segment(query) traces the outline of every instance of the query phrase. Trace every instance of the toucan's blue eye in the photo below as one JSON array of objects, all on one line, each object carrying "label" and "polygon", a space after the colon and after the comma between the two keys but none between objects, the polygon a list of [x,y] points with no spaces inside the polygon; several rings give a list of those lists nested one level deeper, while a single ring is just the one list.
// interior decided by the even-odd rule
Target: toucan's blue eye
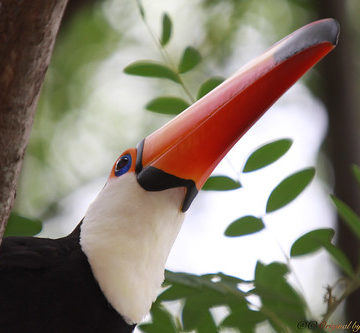
[{"label": "toucan's blue eye", "polygon": [[126,154],[126,155],[120,157],[120,158],[116,164],[115,169],[115,176],[117,176],[117,177],[122,175],[128,171],[130,169],[132,160],[130,154]]}]

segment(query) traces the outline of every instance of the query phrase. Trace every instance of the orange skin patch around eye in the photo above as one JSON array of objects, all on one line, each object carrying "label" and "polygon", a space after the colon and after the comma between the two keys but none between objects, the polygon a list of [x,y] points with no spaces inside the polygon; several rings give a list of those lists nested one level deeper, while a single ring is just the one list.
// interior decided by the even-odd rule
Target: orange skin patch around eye
[{"label": "orange skin patch around eye", "polygon": [[135,148],[130,148],[123,152],[115,162],[113,166],[110,174],[109,179],[116,178],[117,178],[115,175],[115,168],[117,163],[122,156],[129,154],[131,155],[131,160],[132,158],[130,169],[129,168],[128,172],[133,172],[135,171],[135,167],[137,154],[137,149]]}]

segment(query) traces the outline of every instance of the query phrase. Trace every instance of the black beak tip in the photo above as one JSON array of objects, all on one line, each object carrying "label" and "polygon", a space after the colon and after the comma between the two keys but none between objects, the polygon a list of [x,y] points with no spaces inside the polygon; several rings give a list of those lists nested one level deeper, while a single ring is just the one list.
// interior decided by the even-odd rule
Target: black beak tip
[{"label": "black beak tip", "polygon": [[282,43],[281,47],[275,52],[274,56],[276,63],[280,63],[294,55],[313,46],[323,43],[327,42],[332,44],[332,45],[336,46],[339,38],[340,29],[340,25],[335,19],[331,18],[320,20],[313,23],[309,24],[302,28],[298,30],[275,45]]},{"label": "black beak tip", "polygon": [[323,29],[322,33],[324,37],[324,40],[326,40],[333,44],[335,46],[337,45],[339,37],[340,31],[340,25],[338,21],[332,18],[321,20],[323,21],[318,23],[321,24],[321,29]]}]

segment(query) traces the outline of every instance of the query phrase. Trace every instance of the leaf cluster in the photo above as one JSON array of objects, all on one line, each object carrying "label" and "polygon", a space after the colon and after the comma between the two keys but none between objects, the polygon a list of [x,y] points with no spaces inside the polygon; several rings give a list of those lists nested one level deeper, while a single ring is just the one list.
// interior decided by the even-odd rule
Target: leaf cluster
[{"label": "leaf cluster", "polygon": [[[298,318],[305,318],[306,307],[302,298],[287,281],[288,268],[285,264],[274,262],[268,265],[258,262],[256,266],[254,281],[247,281],[221,273],[200,275],[184,273],[177,273],[166,271],[165,290],[158,298],[151,311],[152,322],[139,325],[140,330],[147,333],[156,332],[171,332],[194,331],[207,333],[218,332],[222,328],[237,328],[242,332],[254,332],[256,326],[268,323],[276,330],[295,329]],[[215,321],[211,310],[224,306],[228,313],[220,322]],[[169,310],[169,302],[181,300],[181,310],[179,316],[173,316]],[[250,295],[257,295],[261,301],[261,306],[256,306],[249,301]],[[246,286],[249,291],[242,290],[241,286]]]},{"label": "leaf cluster", "polygon": [[[299,196],[312,180],[315,174],[314,168],[310,167],[296,172],[283,179],[272,191],[269,196],[266,204],[265,213],[271,213],[283,207],[292,202],[295,198]],[[290,148],[293,142],[289,139],[280,139],[264,145],[253,152],[248,158],[242,170],[243,173],[253,172],[272,164],[285,154]],[[247,215],[239,218],[229,225],[225,232],[225,235],[231,237],[243,236],[257,232],[265,228],[263,217],[259,217],[251,215]],[[208,182],[204,186],[204,190],[231,190],[235,186],[231,186],[235,181],[226,177],[214,176],[209,178]],[[218,182],[216,187],[211,185],[214,181],[213,179],[223,180]]]},{"label": "leaf cluster", "polygon": [[187,108],[197,99],[198,100],[224,81],[222,77],[215,76],[208,79],[200,85],[195,98],[191,93],[184,82],[183,76],[197,67],[201,63],[202,59],[199,51],[194,46],[186,46],[183,51],[176,65],[170,58],[167,52],[166,48],[170,41],[173,33],[173,25],[170,16],[165,12],[162,17],[161,32],[160,37],[156,37],[147,23],[144,9],[138,1],[139,11],[143,20],[160,51],[163,61],[145,60],[139,60],[132,63],[125,67],[124,71],[126,74],[144,77],[155,78],[169,80],[179,85],[182,89],[187,97],[186,99],[179,96],[158,96],[147,103],[145,107],[149,111],[162,114],[173,115],[177,115]]}]

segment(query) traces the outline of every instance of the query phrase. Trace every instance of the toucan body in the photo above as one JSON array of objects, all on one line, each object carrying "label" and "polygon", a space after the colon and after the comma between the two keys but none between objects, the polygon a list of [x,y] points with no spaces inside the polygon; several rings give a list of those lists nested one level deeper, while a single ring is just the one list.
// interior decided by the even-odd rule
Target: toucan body
[{"label": "toucan body", "polygon": [[305,26],[282,40],[164,126],[148,136],[134,148],[128,149],[116,160],[106,184],[89,208],[81,222],[69,236],[58,239],[45,239],[26,237],[9,237],[4,239],[0,249],[0,324],[1,332],[9,333],[52,332],[70,333],[75,332],[130,332],[145,316],[156,298],[164,278],[164,269],[168,255],[184,220],[184,216],[194,198],[218,163],[238,140],[275,101],[310,68],[336,46],[339,30],[337,22],[332,19],[325,19]]}]

